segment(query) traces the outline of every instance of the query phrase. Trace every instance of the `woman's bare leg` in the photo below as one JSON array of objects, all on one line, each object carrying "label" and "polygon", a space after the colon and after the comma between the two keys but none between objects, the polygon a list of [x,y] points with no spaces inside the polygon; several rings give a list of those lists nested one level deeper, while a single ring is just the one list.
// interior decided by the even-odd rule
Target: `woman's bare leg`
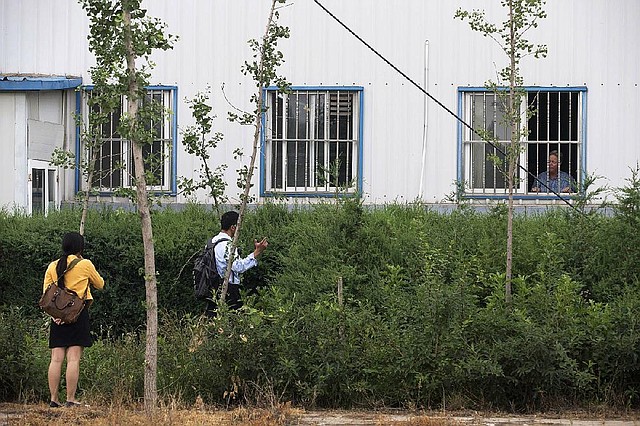
[{"label": "woman's bare leg", "polygon": [[66,371],[67,401],[76,402],[75,394],[76,394],[79,377],[79,365],[83,350],[83,346],[72,346],[67,348],[66,353],[67,362]]},{"label": "woman's bare leg", "polygon": [[61,370],[65,355],[66,348],[62,347],[52,348],[51,353],[51,360],[49,365],[48,374],[48,382],[50,391],[51,401],[59,403],[59,399],[58,395],[61,375]]}]

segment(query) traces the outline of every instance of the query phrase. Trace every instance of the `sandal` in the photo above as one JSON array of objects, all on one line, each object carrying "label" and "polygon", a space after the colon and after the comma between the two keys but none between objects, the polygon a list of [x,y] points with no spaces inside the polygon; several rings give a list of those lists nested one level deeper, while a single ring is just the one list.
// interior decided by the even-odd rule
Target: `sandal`
[{"label": "sandal", "polygon": [[63,406],[59,403],[54,401],[50,401],[49,406],[51,408],[59,408]]}]

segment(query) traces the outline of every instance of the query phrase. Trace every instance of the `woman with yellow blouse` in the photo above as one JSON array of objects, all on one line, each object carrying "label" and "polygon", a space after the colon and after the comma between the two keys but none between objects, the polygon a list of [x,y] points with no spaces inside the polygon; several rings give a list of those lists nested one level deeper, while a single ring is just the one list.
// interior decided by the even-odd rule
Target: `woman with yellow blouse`
[{"label": "woman with yellow blouse", "polygon": [[[90,288],[103,289],[104,281],[90,260],[81,258],[84,247],[84,238],[80,233],[72,232],[65,235],[62,242],[62,256],[57,260],[50,263],[45,273],[43,291],[60,276],[59,285],[75,292],[80,296],[84,295],[86,290],[86,304],[76,322],[71,324],[65,324],[59,319],[52,319],[50,329],[49,346],[52,350],[51,355],[51,360],[48,370],[48,382],[51,396],[50,407],[56,408],[61,406],[58,396],[61,374],[62,364],[66,356],[67,363],[66,370],[66,383],[67,391],[66,406],[70,407],[81,405],[76,399],[75,395],[78,383],[80,359],[84,348],[92,345],[92,339],[90,335],[89,307],[93,300]],[[70,269],[66,270],[74,259],[82,259]]]}]

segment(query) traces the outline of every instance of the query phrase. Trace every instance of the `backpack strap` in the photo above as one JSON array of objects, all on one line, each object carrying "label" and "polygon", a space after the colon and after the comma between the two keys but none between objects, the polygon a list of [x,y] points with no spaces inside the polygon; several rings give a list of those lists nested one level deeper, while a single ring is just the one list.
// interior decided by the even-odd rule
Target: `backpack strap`
[{"label": "backpack strap", "polygon": [[213,243],[213,238],[209,243],[212,245],[207,247],[207,249],[211,248],[211,251],[213,259],[213,265],[216,269],[216,274],[217,272],[217,268],[215,260],[215,247],[220,243],[224,241],[231,241],[231,239],[227,238],[222,238],[218,240],[214,242]]},{"label": "backpack strap", "polygon": [[207,245],[209,246],[209,245],[214,247],[219,243],[225,241],[231,241],[231,239],[229,238],[222,238],[213,242],[213,238],[212,238]]}]

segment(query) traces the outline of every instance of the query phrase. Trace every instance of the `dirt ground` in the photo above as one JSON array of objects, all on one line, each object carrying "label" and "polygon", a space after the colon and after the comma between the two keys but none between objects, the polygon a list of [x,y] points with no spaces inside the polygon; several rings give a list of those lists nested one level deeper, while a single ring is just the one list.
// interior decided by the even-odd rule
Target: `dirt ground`
[{"label": "dirt ground", "polygon": [[447,412],[413,413],[396,411],[392,412],[334,411],[308,411],[294,408],[288,405],[269,410],[240,408],[232,410],[182,409],[162,408],[152,415],[147,415],[144,411],[114,407],[50,408],[45,404],[18,404],[0,403],[0,426],[11,425],[111,425],[144,426],[177,425],[236,425],[259,426],[297,425],[304,426],[326,425],[363,426],[367,425],[412,426],[476,425],[489,426],[516,425],[565,425],[588,426],[602,425],[613,426],[625,426],[640,425],[640,413],[634,413],[607,417],[589,416],[583,413],[573,413],[545,415],[514,416],[491,413],[451,413]]}]

